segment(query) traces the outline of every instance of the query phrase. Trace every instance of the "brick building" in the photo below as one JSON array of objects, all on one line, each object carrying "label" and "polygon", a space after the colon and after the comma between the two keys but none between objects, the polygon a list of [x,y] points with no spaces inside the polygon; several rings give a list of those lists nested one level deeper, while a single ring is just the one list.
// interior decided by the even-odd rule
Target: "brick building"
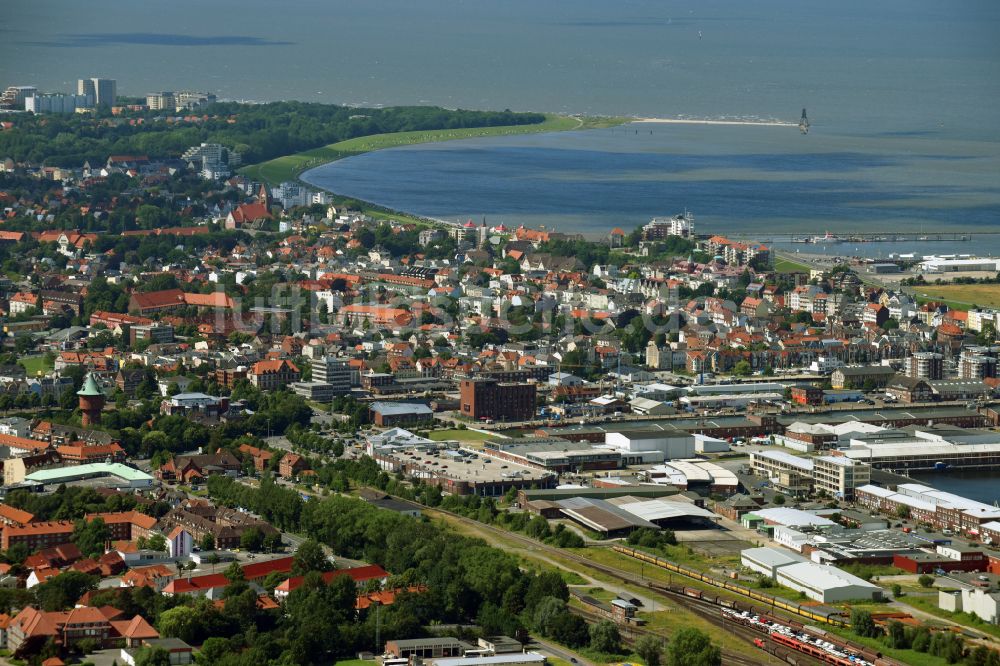
[{"label": "brick building", "polygon": [[473,378],[464,378],[460,384],[460,409],[462,415],[477,420],[487,419],[516,421],[532,419],[536,410],[536,386],[532,384],[517,384],[501,383],[495,379]]},{"label": "brick building", "polygon": [[157,523],[156,519],[150,516],[134,510],[132,511],[87,514],[85,519],[89,522],[97,518],[102,518],[110,531],[112,540],[125,540],[129,541],[136,540],[141,537],[148,538],[153,532]]},{"label": "brick building", "polygon": [[12,546],[18,543],[23,543],[32,552],[45,548],[69,542],[73,534],[74,526],[73,521],[51,521],[32,523],[21,526],[9,526],[4,528],[0,542],[3,550],[7,550]]}]

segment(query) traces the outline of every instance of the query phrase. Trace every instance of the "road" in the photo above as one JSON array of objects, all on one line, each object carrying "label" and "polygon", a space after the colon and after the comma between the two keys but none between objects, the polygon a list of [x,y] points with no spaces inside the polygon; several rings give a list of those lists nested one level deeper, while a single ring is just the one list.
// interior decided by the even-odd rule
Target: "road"
[{"label": "road", "polygon": [[549,656],[555,657],[571,663],[578,663],[582,666],[597,666],[591,661],[586,659],[582,656],[564,647],[540,637],[534,636],[525,647],[532,648]]}]

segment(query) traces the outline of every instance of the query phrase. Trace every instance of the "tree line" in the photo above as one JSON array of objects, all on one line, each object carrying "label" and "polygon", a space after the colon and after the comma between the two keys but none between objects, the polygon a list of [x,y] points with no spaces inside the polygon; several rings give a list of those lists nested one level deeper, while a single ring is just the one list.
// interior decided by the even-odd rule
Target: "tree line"
[{"label": "tree line", "polygon": [[357,137],[392,132],[535,124],[545,121],[543,114],[489,111],[449,110],[437,107],[394,107],[382,109],[355,108],[315,103],[286,102],[252,105],[232,102],[216,104],[204,110],[205,115],[196,122],[168,122],[156,119],[157,113],[148,113],[142,122],[130,123],[131,118],[98,118],[71,114],[38,116],[26,114],[13,118],[14,127],[0,134],[0,157],[12,157],[15,161],[77,168],[88,160],[93,166],[102,165],[110,155],[146,155],[152,158],[177,158],[188,148],[204,142],[220,143],[239,152],[245,163],[253,163]]}]

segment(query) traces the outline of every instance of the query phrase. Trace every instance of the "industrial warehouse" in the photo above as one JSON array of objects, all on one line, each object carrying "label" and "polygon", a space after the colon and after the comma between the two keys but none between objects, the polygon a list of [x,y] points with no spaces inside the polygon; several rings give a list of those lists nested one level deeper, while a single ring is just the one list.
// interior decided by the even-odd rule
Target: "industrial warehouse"
[{"label": "industrial warehouse", "polygon": [[630,496],[623,496],[606,500],[587,497],[574,497],[555,501],[563,514],[583,526],[600,533],[607,538],[626,536],[633,531],[641,528],[656,529],[681,526],[686,528],[714,526],[718,516],[691,503],[658,499],[648,499]]},{"label": "industrial warehouse", "polygon": [[880,587],[835,567],[816,563],[790,552],[773,548],[763,547],[744,550],[741,554],[741,562],[743,566],[758,572],[780,584],[802,593],[811,599],[823,603],[832,603],[853,600],[881,600],[883,592]]}]

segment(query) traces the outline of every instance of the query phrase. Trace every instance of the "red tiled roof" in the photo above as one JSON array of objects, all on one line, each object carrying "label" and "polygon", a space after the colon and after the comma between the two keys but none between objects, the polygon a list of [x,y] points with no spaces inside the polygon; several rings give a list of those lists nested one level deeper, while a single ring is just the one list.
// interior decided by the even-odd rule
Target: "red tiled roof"
[{"label": "red tiled roof", "polygon": [[0,503],[0,517],[6,521],[12,522],[21,525],[29,523],[33,520],[34,515],[28,512],[11,506],[4,503]]},{"label": "red tiled roof", "polygon": [[[367,565],[346,569],[339,569],[323,573],[323,579],[325,583],[329,584],[334,578],[345,575],[349,576],[357,583],[362,583],[369,580],[386,578],[390,575],[383,568],[377,565]],[[294,576],[279,584],[274,590],[289,593],[300,587],[304,579],[304,576]]]},{"label": "red tiled roof", "polygon": [[10,448],[22,449],[32,451],[39,451],[49,448],[49,443],[28,438],[19,437],[12,435],[0,434],[0,446],[6,446]]},{"label": "red tiled roof", "polygon": [[89,522],[97,518],[102,518],[106,524],[129,523],[139,528],[149,530],[156,526],[157,520],[154,518],[138,511],[119,512],[97,513],[87,514],[85,518]]}]

